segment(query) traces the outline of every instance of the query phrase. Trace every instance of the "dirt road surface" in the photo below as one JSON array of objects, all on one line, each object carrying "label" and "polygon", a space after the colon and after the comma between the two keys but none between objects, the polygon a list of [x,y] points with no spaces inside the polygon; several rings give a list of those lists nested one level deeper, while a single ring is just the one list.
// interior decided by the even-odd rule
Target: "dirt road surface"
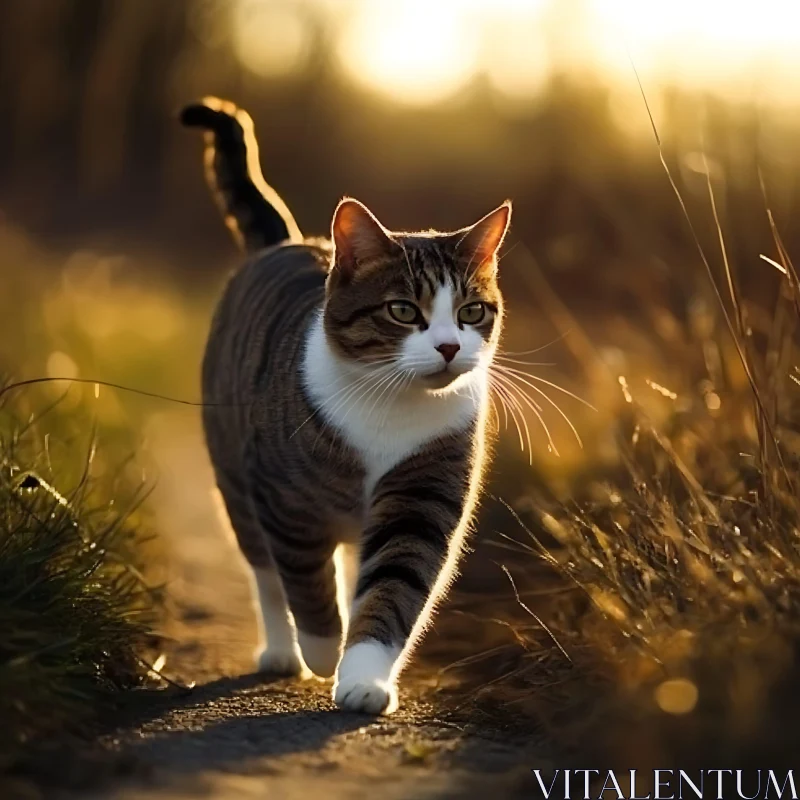
[{"label": "dirt road surface", "polygon": [[401,689],[402,707],[395,715],[378,719],[337,711],[330,698],[330,682],[273,680],[251,674],[256,631],[244,565],[234,542],[220,523],[211,493],[211,475],[195,420],[165,418],[152,430],[160,473],[155,499],[160,528],[168,533],[170,573],[167,577],[170,615],[166,635],[164,672],[178,682],[196,684],[189,693],[173,689],[143,694],[117,730],[103,739],[102,746],[116,753],[126,773],[97,789],[78,791],[81,797],[128,800],[201,797],[226,798],[280,798],[304,800],[317,795],[333,798],[422,798],[535,796],[531,767],[547,765],[531,763],[531,746],[524,736],[509,734],[502,725],[476,725],[469,715],[452,710],[458,703],[446,702],[437,676],[413,669]]}]

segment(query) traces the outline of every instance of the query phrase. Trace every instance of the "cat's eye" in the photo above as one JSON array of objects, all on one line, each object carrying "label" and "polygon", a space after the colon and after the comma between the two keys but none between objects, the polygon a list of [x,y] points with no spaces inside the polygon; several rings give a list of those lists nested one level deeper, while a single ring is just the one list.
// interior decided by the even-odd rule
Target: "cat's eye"
[{"label": "cat's eye", "polygon": [[478,324],[484,320],[486,316],[486,307],[484,303],[480,302],[475,302],[461,307],[458,312],[458,321],[463,324],[474,325]]},{"label": "cat's eye", "polygon": [[396,321],[400,323],[409,325],[417,323],[423,318],[418,308],[412,303],[405,301],[393,301],[388,303],[388,310],[391,317]]}]

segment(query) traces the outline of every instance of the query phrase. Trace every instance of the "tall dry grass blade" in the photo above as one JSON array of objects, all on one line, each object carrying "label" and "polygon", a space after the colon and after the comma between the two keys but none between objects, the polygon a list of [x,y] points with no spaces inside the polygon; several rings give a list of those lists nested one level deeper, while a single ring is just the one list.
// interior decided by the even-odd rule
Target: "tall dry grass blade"
[{"label": "tall dry grass blade", "polygon": [[630,61],[648,116],[657,146],[660,161],[681,209],[684,218],[688,226],[692,240],[704,266],[725,321],[756,402],[758,413],[768,431],[786,483],[792,492],[796,489],[785,463],[777,435],[767,412],[761,392],[750,367],[750,363],[745,352],[714,276],[711,266],[681,192],[666,161],[663,149],[663,144],[659,133],[639,74],[631,57]]}]

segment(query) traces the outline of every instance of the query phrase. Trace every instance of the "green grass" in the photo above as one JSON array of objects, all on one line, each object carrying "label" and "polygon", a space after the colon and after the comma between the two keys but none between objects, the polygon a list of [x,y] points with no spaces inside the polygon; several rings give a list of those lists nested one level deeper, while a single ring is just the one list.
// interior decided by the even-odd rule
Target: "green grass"
[{"label": "green grass", "polygon": [[14,768],[16,761],[50,738],[83,733],[120,691],[139,685],[147,671],[139,658],[152,618],[154,599],[135,565],[140,562],[142,541],[136,511],[142,498],[142,488],[129,480],[121,467],[111,478],[95,479],[92,475],[96,442],[91,427],[80,433],[82,414],[66,418],[57,409],[21,420],[18,407],[0,406],[0,631],[0,772]]}]

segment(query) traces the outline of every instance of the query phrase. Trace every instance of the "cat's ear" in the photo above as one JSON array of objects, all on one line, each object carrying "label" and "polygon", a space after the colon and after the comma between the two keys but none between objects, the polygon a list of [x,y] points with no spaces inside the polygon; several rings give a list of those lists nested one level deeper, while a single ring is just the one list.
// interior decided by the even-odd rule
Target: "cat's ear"
[{"label": "cat's ear", "polygon": [[460,259],[467,261],[475,271],[482,269],[496,270],[497,254],[501,246],[509,226],[512,208],[511,201],[508,200],[467,229],[458,232],[457,251]]},{"label": "cat's ear", "polygon": [[352,198],[344,198],[338,205],[334,213],[332,224],[332,240],[334,244],[334,268],[338,270],[342,278],[349,279],[353,277],[360,267],[388,255],[394,255],[400,246],[391,238],[391,234],[363,204]]}]

